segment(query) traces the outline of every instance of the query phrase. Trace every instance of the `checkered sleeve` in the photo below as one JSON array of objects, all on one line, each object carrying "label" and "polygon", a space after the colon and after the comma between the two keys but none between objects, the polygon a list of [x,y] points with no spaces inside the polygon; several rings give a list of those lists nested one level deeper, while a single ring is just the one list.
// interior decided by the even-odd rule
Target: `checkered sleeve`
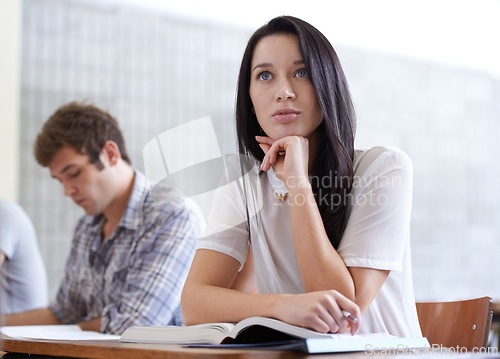
[{"label": "checkered sleeve", "polygon": [[145,221],[139,234],[131,263],[119,301],[115,303],[111,303],[104,308],[101,319],[101,332],[120,334],[127,328],[134,325],[183,325],[179,320],[181,292],[193,258],[197,240],[203,227],[202,220],[197,212],[190,209],[183,201],[171,201],[162,207],[153,210]]},{"label": "checkered sleeve", "polygon": [[54,300],[51,301],[49,308],[58,320],[64,324],[76,323],[87,320],[87,306],[82,295],[82,288],[85,284],[81,282],[80,277],[89,277],[90,273],[86,268],[81,266],[82,258],[86,258],[86,253],[90,250],[88,237],[86,230],[88,227],[86,223],[87,218],[82,218],[79,222],[76,228],[70,253],[65,266],[64,276],[61,281],[58,291]]}]

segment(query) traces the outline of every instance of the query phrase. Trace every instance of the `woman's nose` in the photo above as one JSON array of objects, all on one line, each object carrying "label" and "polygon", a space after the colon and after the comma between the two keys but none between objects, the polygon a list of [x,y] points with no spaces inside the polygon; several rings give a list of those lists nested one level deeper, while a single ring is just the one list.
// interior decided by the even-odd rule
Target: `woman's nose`
[{"label": "woman's nose", "polygon": [[281,79],[278,85],[277,96],[276,96],[278,101],[282,101],[286,100],[293,99],[296,97],[295,92],[291,83],[288,79]]}]

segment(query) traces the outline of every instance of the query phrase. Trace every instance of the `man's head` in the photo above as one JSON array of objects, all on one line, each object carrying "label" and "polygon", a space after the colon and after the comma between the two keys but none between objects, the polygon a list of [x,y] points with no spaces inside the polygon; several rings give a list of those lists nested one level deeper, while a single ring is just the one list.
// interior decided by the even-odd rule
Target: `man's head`
[{"label": "man's head", "polygon": [[44,125],[41,132],[38,136],[35,143],[34,150],[35,158],[40,165],[47,167],[55,155],[62,147],[67,146],[72,148],[77,152],[81,154],[88,155],[91,162],[100,168],[102,165],[99,160],[99,157],[106,141],[114,141],[118,147],[122,159],[129,164],[131,163],[127,153],[123,137],[116,120],[108,113],[94,106],[76,102],[72,102],[59,108],[49,119]]},{"label": "man's head", "polygon": [[44,125],[36,140],[34,148],[35,157],[39,164],[49,168],[51,176],[60,181],[63,185],[65,195],[71,197],[76,204],[83,208],[88,215],[97,215],[105,212],[116,200],[123,188],[122,184],[125,179],[123,169],[127,168],[128,173],[132,172],[130,168],[130,161],[125,151],[124,140],[116,120],[107,113],[93,106],[76,103],[70,103],[57,110]]}]

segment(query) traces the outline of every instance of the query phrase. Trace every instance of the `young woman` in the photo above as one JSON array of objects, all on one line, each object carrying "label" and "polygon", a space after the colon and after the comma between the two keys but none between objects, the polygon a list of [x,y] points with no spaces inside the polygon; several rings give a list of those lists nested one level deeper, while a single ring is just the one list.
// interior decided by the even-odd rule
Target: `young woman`
[{"label": "young woman", "polygon": [[[233,186],[224,186],[217,193],[205,236],[201,239],[182,295],[182,308],[185,324],[195,324],[205,322],[235,322],[251,316],[270,317],[323,332],[345,331],[349,325],[352,333],[386,332],[399,336],[421,336],[414,303],[411,273],[409,230],[411,206],[412,166],[404,152],[390,147],[377,147],[364,151],[354,151],[355,116],[346,80],[338,58],[330,43],[316,28],[298,18],[283,16],[274,19],[254,33],[246,48],[239,75],[236,116],[240,155],[249,155],[259,163],[260,168],[252,178],[251,171]],[[257,294],[247,294],[230,288],[250,249],[252,253]],[[342,311],[350,312],[358,321],[348,321]]]}]

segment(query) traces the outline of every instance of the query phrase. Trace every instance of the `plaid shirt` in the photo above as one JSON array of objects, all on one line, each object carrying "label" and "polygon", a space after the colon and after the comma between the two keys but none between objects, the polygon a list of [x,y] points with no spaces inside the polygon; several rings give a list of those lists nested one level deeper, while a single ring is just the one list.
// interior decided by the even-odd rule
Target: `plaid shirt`
[{"label": "plaid shirt", "polygon": [[134,185],[130,198],[122,218],[117,228],[111,236],[102,243],[102,231],[105,221],[103,216],[84,216],[79,222],[75,231],[70,254],[66,265],[65,274],[56,297],[49,308],[62,323],[76,323],[101,316],[101,332],[119,334],[132,325],[183,325],[180,307],[181,292],[193,258],[197,240],[204,224],[201,214],[188,200],[175,190],[157,185],[150,193],[150,186],[145,176],[136,171]]}]

